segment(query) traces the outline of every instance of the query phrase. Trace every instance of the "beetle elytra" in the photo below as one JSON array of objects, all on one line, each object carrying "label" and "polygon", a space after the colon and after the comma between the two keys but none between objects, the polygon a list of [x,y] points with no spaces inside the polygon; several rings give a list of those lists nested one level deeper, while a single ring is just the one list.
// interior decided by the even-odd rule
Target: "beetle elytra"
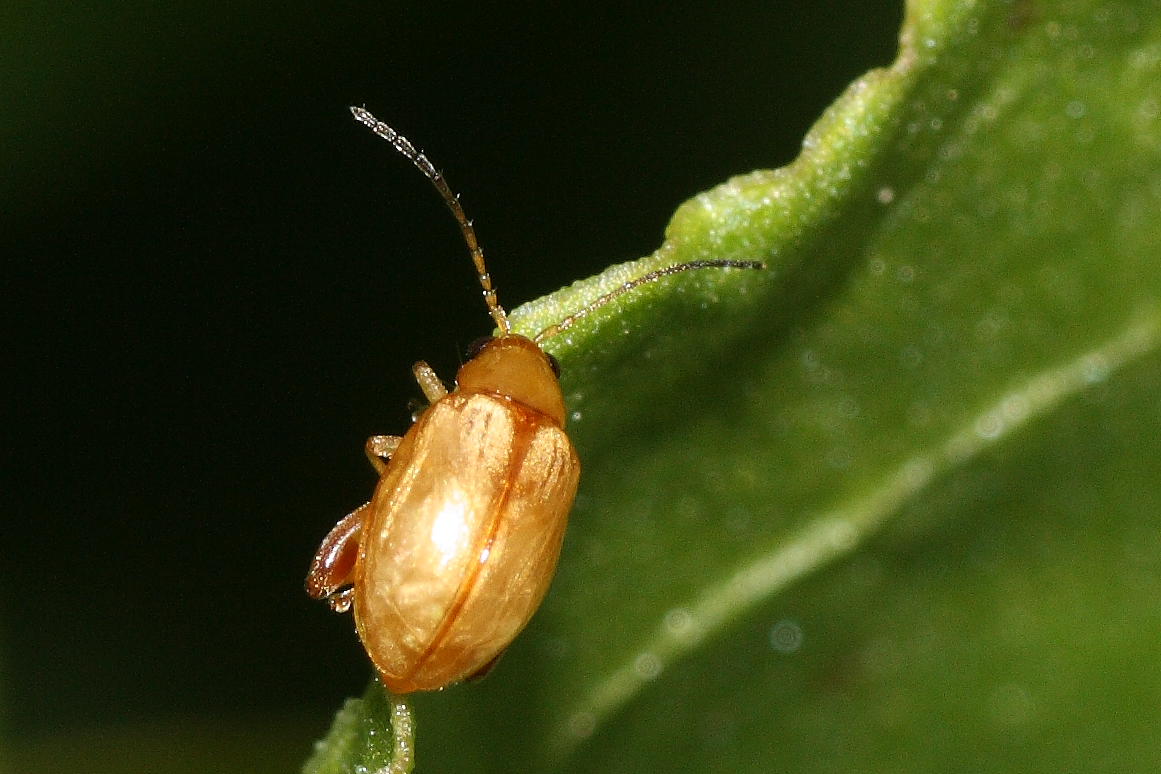
[{"label": "beetle elytra", "polygon": [[353,607],[358,634],[383,683],[395,694],[439,689],[486,672],[533,616],[552,581],[581,469],[576,453],[564,430],[565,410],[556,362],[539,345],[620,295],[674,273],[701,268],[764,268],[760,262],[719,260],[678,264],[645,274],[592,301],[531,338],[515,334],[499,302],[473,228],[454,193],[432,163],[406,139],[363,108],[352,107],[353,116],[409,159],[433,184],[459,224],[499,336],[483,341],[457,373],[455,390],[449,392],[425,362],[413,366],[414,376],[430,405],[404,436],[373,436],[364,450],[381,477],[370,502],[343,518],[324,539],[311,564],[305,585],[310,596],[327,600],[338,613]]}]

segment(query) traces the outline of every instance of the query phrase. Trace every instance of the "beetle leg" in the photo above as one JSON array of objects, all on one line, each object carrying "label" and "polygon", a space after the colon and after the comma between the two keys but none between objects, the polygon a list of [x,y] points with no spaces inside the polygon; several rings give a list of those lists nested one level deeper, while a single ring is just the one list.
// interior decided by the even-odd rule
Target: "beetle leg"
[{"label": "beetle leg", "polygon": [[332,611],[341,614],[349,611],[354,601],[354,587],[349,586],[341,590],[328,595],[325,600]]},{"label": "beetle leg", "polygon": [[377,473],[382,474],[389,460],[402,441],[402,437],[379,435],[370,437],[365,444],[365,454]]},{"label": "beetle leg", "polygon": [[352,589],[342,589],[352,583],[364,513],[370,504],[368,502],[339,521],[323,540],[311,563],[306,580],[306,592],[314,599],[326,599],[336,612],[345,612],[350,606]]},{"label": "beetle leg", "polygon": [[432,368],[425,361],[420,361],[413,365],[413,374],[429,403],[434,403],[447,395],[447,390]]},{"label": "beetle leg", "polygon": [[467,677],[465,681],[474,682],[481,680],[485,677],[492,671],[503,656],[506,651],[506,648],[499,653],[475,672]]}]

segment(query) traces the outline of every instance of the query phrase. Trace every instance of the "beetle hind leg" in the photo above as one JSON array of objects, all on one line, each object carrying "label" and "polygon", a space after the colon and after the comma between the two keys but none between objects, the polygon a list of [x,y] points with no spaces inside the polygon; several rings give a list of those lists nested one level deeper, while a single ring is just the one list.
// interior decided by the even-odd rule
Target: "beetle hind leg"
[{"label": "beetle hind leg", "polygon": [[353,579],[364,515],[369,503],[355,510],[339,521],[323,540],[311,562],[305,584],[308,595],[316,599],[325,599],[333,610],[340,613],[348,611],[352,603],[354,589],[350,585]]},{"label": "beetle hind leg", "polygon": [[506,652],[506,648],[499,653],[477,670],[464,679],[468,682],[477,682],[487,676],[496,666]]}]

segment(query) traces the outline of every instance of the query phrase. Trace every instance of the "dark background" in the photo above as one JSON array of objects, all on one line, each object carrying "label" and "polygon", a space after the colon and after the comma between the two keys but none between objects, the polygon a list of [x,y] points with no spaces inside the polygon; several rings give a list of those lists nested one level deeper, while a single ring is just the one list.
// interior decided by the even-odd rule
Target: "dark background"
[{"label": "dark background", "polygon": [[80,735],[177,723],[301,722],[300,746],[277,751],[290,767],[303,758],[345,696],[361,693],[369,673],[349,622],[302,594],[301,579],[318,540],[338,518],[367,498],[375,481],[360,449],[367,434],[402,432],[415,389],[408,366],[422,356],[450,379],[464,345],[491,328],[455,226],[420,174],[350,118],[348,104],[363,104],[430,152],[474,217],[503,301],[510,307],[657,247],[668,217],[681,201],[737,173],[788,163],[817,114],[863,70],[891,62],[902,8],[896,1],[601,5],[365,4],[68,3],[59,7],[14,3],[0,11],[3,168],[0,249],[5,268],[4,488],[7,506],[2,584],[4,731],[28,757]]}]

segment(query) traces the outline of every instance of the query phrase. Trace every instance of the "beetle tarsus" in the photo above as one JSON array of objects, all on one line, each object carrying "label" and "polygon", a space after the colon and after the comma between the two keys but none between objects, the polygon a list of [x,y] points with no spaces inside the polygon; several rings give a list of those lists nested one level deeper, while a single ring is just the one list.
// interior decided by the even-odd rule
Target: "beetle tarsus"
[{"label": "beetle tarsus", "polygon": [[370,463],[377,473],[382,474],[395,451],[403,440],[401,436],[376,435],[368,438],[365,445],[365,453]]},{"label": "beetle tarsus", "polygon": [[447,389],[431,367],[424,361],[416,362],[412,369],[415,378],[429,403],[434,404],[448,394]]},{"label": "beetle tarsus", "polygon": [[349,587],[326,596],[326,601],[333,612],[340,613],[340,614],[348,612],[352,605],[354,598],[354,587]]}]

